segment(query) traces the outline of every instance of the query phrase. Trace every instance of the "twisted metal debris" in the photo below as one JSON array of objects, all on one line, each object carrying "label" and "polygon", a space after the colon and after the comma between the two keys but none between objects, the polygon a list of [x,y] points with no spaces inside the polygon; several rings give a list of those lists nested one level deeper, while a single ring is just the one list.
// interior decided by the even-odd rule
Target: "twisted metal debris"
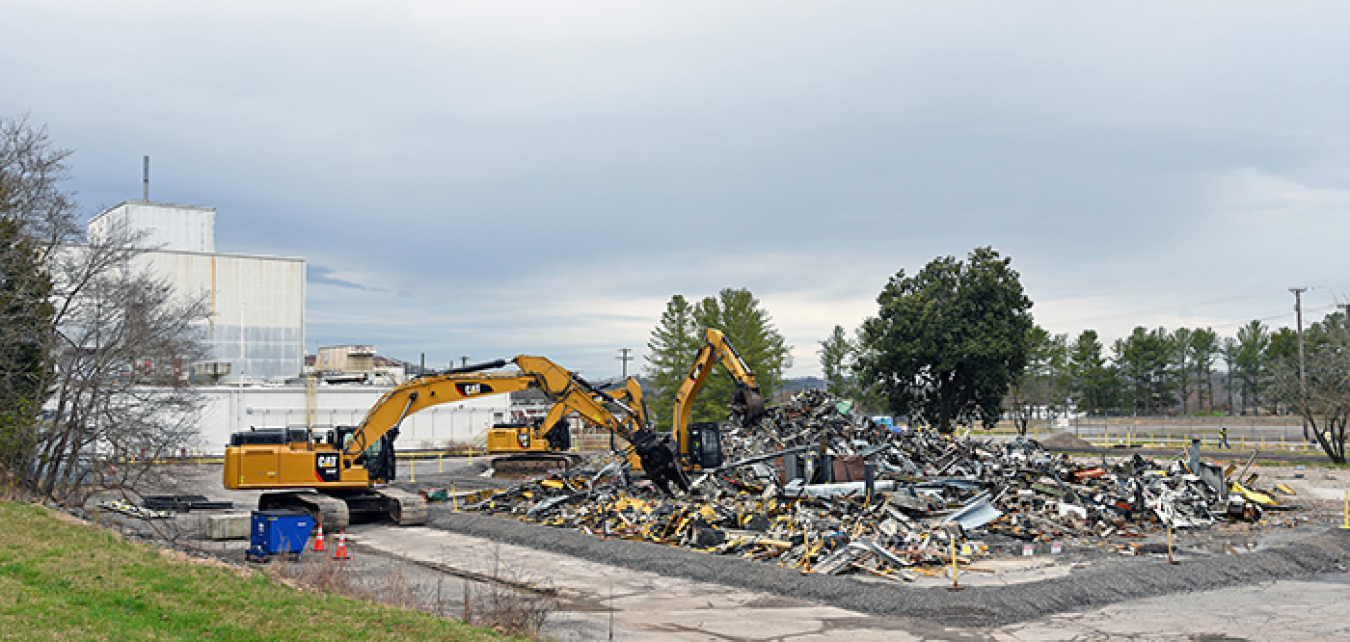
[{"label": "twisted metal debris", "polygon": [[1166,465],[1137,455],[1114,462],[1085,463],[1048,452],[1036,441],[957,438],[910,428],[888,429],[851,411],[851,403],[820,391],[804,391],[751,425],[732,426],[722,435],[729,462],[715,470],[696,474],[687,495],[668,497],[630,473],[624,460],[612,458],[600,465],[519,485],[466,509],[587,532],[591,535],[639,540],[772,562],[802,571],[829,574],[862,573],[897,581],[914,579],[913,573],[950,563],[952,543],[960,544],[959,562],[966,563],[988,552],[989,541],[1026,542],[1141,535],[1165,528],[1205,528],[1220,519],[1257,521],[1263,509],[1284,508],[1270,495],[1249,488],[1255,479],[1200,461],[1198,446]]}]

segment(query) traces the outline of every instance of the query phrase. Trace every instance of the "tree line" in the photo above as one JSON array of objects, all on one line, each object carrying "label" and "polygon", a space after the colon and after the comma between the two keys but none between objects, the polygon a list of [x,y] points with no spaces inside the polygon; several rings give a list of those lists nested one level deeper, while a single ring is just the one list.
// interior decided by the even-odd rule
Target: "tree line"
[{"label": "tree line", "polygon": [[[1007,417],[1024,433],[1030,421],[1079,414],[1095,416],[1165,415],[1169,414],[1296,415],[1310,427],[1308,437],[1317,441],[1333,461],[1343,462],[1347,421],[1350,417],[1350,324],[1344,314],[1334,312],[1305,331],[1301,375],[1298,333],[1288,328],[1274,329],[1255,319],[1227,338],[1211,328],[1137,328],[1106,346],[1097,331],[1089,329],[1075,335],[1051,333],[1033,322],[1029,300],[1010,261],[992,248],[982,246],[963,259],[938,257],[912,275],[900,269],[877,295],[877,312],[852,331],[836,324],[817,351],[828,391],[857,400],[863,410],[949,433],[959,426],[992,426]],[[747,290],[725,290],[693,307],[681,296],[673,297],[649,342],[648,373],[655,384],[659,420],[663,419],[707,327],[722,329],[771,388],[780,383],[787,352],[768,315]],[[725,418],[725,393],[733,384],[723,372],[695,404],[698,421]]]},{"label": "tree line", "polygon": [[[1096,330],[1085,330],[1071,340],[1068,334],[1052,334],[1037,326],[1032,329],[1027,368],[1010,388],[1007,403],[1015,420],[1024,421],[1035,416],[1052,417],[1076,413],[1099,416],[1193,414],[1254,415],[1283,415],[1299,413],[1298,400],[1281,393],[1282,377],[1297,375],[1298,333],[1286,327],[1274,331],[1257,319],[1239,328],[1235,336],[1223,337],[1211,328],[1135,328],[1132,333],[1111,343],[1109,356]],[[1312,357],[1323,358],[1320,349]]]}]

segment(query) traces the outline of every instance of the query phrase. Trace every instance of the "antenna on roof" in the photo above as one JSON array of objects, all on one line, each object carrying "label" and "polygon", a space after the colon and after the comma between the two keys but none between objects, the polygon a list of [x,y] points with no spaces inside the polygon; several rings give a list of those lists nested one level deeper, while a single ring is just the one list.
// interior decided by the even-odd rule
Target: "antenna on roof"
[{"label": "antenna on roof", "polygon": [[150,160],[150,156],[146,155],[143,158],[143,201],[149,202],[149,182]]}]

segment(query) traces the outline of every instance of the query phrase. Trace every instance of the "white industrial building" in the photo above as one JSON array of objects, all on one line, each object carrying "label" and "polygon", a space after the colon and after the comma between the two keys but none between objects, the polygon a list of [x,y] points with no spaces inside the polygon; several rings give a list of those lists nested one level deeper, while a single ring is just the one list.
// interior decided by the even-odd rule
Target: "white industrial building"
[{"label": "white industrial building", "polygon": [[[91,242],[118,233],[139,234],[144,251],[130,268],[145,269],[166,280],[185,297],[206,297],[210,316],[201,329],[211,352],[208,363],[196,364],[196,378],[205,401],[199,434],[180,448],[195,453],[222,455],[232,433],[249,430],[307,426],[312,408],[314,427],[358,425],[371,407],[390,389],[390,385],[318,385],[311,394],[297,380],[305,370],[305,259],[216,253],[215,244],[215,208],[136,201],[124,202],[97,215],[87,226]],[[404,419],[398,444],[399,449],[438,449],[453,445],[482,444],[490,426],[526,409],[513,409],[510,395],[496,395],[431,407]],[[374,345],[350,345],[324,349],[325,367],[334,371],[373,370]],[[367,383],[402,380],[401,369],[395,376],[367,378]],[[532,405],[527,410],[540,416],[547,409]]]},{"label": "white industrial building", "polygon": [[[302,428],[306,425],[309,407],[304,386],[210,386],[199,388],[205,399],[200,433],[194,442],[182,445],[188,451],[210,455],[223,454],[231,434],[252,429]],[[483,445],[487,431],[492,424],[507,420],[511,411],[510,395],[495,395],[433,406],[405,418],[401,425],[397,446],[401,450],[444,449],[451,446]],[[315,390],[314,409],[314,425],[323,428],[359,425],[366,413],[390,387],[382,386],[350,385],[321,386]]]},{"label": "white industrial building", "polygon": [[209,363],[197,364],[198,374],[219,373],[219,383],[279,381],[301,375],[304,359],[305,259],[215,253],[215,208],[175,205],[139,201],[122,203],[95,216],[87,226],[91,241],[119,232],[142,234],[141,245],[148,250],[136,258],[133,268],[149,270],[170,282],[183,296],[208,298],[209,317],[202,330],[211,355]]}]

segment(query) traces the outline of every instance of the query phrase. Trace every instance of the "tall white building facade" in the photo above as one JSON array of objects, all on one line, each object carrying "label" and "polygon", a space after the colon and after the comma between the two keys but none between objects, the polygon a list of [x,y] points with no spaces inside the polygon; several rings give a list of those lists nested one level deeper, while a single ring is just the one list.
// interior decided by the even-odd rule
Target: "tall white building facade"
[{"label": "tall white building facade", "polygon": [[219,373],[218,383],[279,381],[302,374],[304,358],[305,259],[220,253],[215,252],[215,208],[128,201],[102,212],[88,223],[88,233],[91,241],[121,232],[137,234],[146,251],[135,259],[134,269],[148,269],[154,274],[169,281],[183,297],[201,297],[208,303],[209,317],[200,327],[210,351],[210,362],[196,365],[198,374]]}]

